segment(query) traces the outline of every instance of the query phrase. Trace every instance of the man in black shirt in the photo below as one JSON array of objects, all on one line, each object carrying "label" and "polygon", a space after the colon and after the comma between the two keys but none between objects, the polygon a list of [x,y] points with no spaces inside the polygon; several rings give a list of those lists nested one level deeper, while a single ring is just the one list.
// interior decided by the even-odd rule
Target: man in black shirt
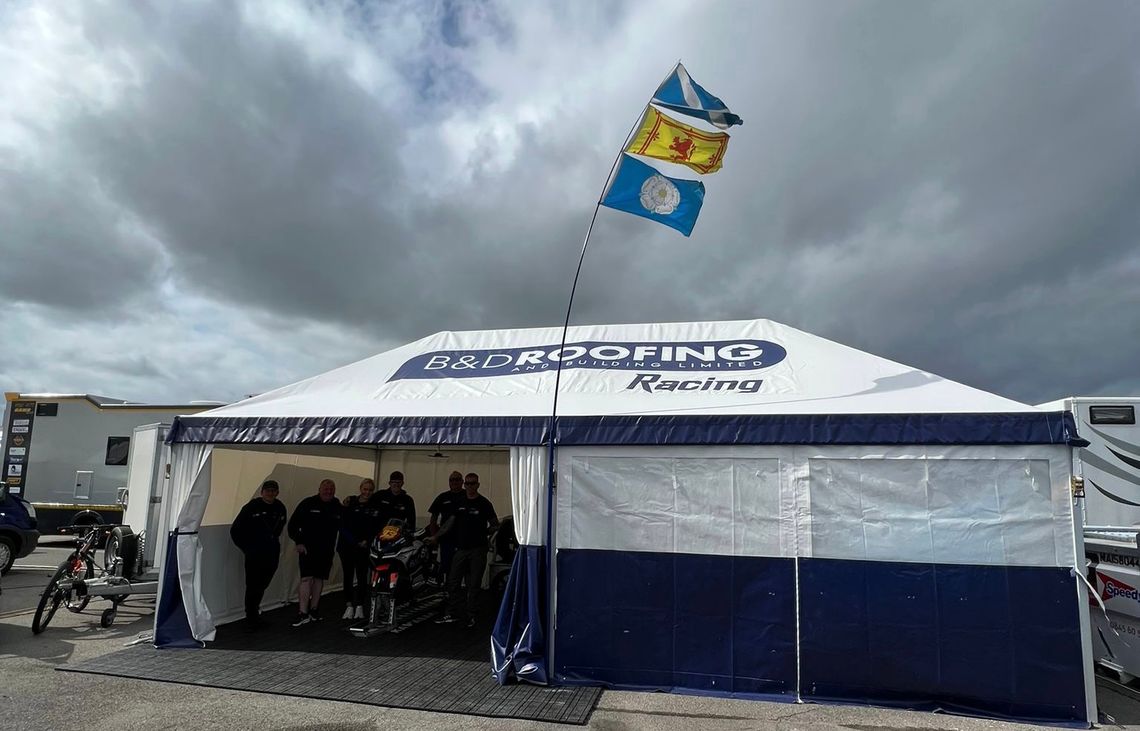
[{"label": "man in black shirt", "polygon": [[[463,475],[457,471],[452,471],[448,479],[448,490],[439,494],[434,500],[429,508],[430,517],[429,530],[429,535],[435,535],[453,514],[456,506],[465,498],[463,484]],[[445,581],[449,574],[452,558],[455,552],[455,544],[452,536],[444,535],[439,542],[439,558],[441,575]]]},{"label": "man in black shirt", "polygon": [[298,504],[288,524],[288,534],[296,544],[300,567],[299,606],[300,617],[292,626],[296,627],[319,620],[318,607],[324,584],[330,573],[342,517],[342,506],[335,496],[336,486],[332,479],[323,479],[320,484],[317,494],[306,498]]},{"label": "man in black shirt", "polygon": [[[485,497],[478,494],[479,478],[476,473],[467,473],[463,482],[465,494],[455,507],[452,519],[437,536],[453,535],[456,548],[448,578],[449,612],[435,622],[442,624],[462,621],[469,627],[474,627],[483,576],[486,568],[489,533],[499,525],[493,504]],[[465,579],[467,584],[466,603],[459,587]]]},{"label": "man in black shirt", "polygon": [[376,494],[375,498],[378,502],[380,507],[380,523],[381,527],[390,520],[396,518],[404,520],[409,530],[414,532],[416,521],[416,510],[414,500],[403,488],[404,482],[404,474],[398,470],[390,473],[389,488]]},{"label": "man in black shirt", "polygon": [[244,554],[246,579],[245,602],[246,620],[254,625],[260,621],[260,606],[264,593],[276,571],[279,562],[280,550],[279,537],[286,523],[287,511],[283,504],[277,500],[279,485],[275,480],[265,480],[261,486],[258,497],[254,498],[240,510],[231,527],[231,539]]}]

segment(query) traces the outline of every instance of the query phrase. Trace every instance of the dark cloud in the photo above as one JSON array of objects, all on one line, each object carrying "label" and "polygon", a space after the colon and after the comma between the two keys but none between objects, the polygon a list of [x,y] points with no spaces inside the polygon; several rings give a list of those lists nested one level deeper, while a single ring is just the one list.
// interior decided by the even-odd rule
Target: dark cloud
[{"label": "dark cloud", "polygon": [[[658,79],[680,54],[695,77],[740,112],[724,170],[709,179],[705,208],[692,238],[604,208],[598,216],[575,302],[575,323],[767,317],[1013,398],[1036,402],[1070,393],[1137,392],[1140,210],[1140,57],[1133,39],[1140,12],[1134,4],[959,3],[718,4],[679,8],[629,5],[502,8],[494,4],[255,3],[8,6],[0,60],[12,69],[0,86],[16,102],[0,115],[0,295],[14,305],[0,338],[66,330],[100,364],[78,388],[137,398],[226,398],[268,388],[434,331],[561,324],[574,268],[601,184],[623,136]],[[0,369],[10,388],[81,377],[51,363],[58,352],[44,345]],[[115,321],[110,339],[83,323]],[[154,347],[132,356],[139,337]]]}]

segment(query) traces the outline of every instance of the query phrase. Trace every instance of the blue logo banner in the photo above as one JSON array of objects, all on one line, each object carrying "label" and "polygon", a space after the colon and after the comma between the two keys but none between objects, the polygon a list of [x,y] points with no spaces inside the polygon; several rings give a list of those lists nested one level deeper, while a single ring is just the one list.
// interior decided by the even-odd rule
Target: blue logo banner
[{"label": "blue logo banner", "polygon": [[564,348],[554,345],[515,348],[437,351],[418,355],[405,362],[389,380],[461,378],[479,378],[551,371],[561,362],[564,369],[714,372],[748,371],[770,367],[784,360],[787,354],[783,346],[764,340],[724,340],[688,342],[609,342],[589,341],[566,344]]}]

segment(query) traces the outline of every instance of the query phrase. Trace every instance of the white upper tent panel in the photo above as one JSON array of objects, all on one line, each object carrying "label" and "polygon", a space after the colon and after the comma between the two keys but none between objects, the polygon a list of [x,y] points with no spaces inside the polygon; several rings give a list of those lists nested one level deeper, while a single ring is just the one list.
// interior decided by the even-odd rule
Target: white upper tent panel
[{"label": "white upper tent panel", "polygon": [[566,347],[560,352],[561,328],[441,332],[396,349],[197,416],[201,418],[224,418],[549,416],[558,359],[564,360],[557,412],[563,416],[625,416],[984,413],[1033,412],[1034,408],[839,344],[769,320],[578,326],[569,329]]}]

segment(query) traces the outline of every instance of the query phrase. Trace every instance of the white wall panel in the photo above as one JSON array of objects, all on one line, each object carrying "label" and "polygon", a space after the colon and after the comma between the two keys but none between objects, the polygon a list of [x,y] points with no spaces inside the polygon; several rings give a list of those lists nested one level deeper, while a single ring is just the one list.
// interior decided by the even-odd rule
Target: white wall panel
[{"label": "white wall panel", "polygon": [[995,565],[1065,565],[1071,556],[1071,528],[1066,529],[1068,502],[1054,501],[1054,491],[1066,492],[1067,484],[1053,482],[1048,458],[956,458],[923,456],[919,458],[855,459],[812,458],[808,463],[813,557]]},{"label": "white wall panel", "polygon": [[1068,447],[801,447],[577,447],[560,449],[557,533],[559,547],[751,556],[795,556],[931,563],[1064,566],[1073,564],[1071,501],[1068,488],[1069,460]]},{"label": "white wall panel", "polygon": [[561,449],[558,500],[558,540],[561,547],[731,555],[773,556],[790,555],[782,546],[794,547],[794,501],[785,495],[779,458],[757,458],[757,450],[725,449]]},{"label": "white wall panel", "polygon": [[732,515],[734,540],[731,555],[758,555],[769,556],[792,555],[789,550],[795,545],[792,540],[787,541],[787,549],[782,549],[782,535],[790,538],[794,535],[792,513],[782,508],[782,490],[780,462],[777,458],[759,459],[731,459],[733,482],[733,511]]}]

